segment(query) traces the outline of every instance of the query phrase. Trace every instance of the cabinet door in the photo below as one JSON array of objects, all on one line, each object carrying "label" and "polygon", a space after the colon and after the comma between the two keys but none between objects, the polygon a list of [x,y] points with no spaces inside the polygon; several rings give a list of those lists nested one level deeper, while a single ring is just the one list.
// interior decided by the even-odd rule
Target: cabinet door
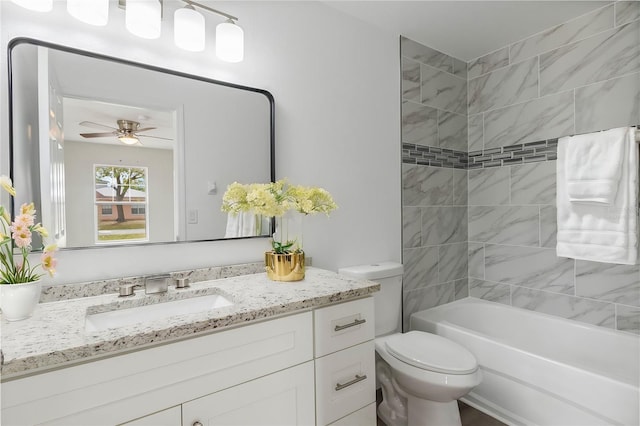
[{"label": "cabinet door", "polygon": [[181,406],[177,406],[146,416],[142,417],[132,421],[123,424],[120,426],[181,426]]},{"label": "cabinet door", "polygon": [[244,425],[248,426],[269,425],[277,426],[294,425],[313,425],[315,416],[314,401],[314,370],[313,361],[308,362],[195,400],[183,404],[183,426],[211,426],[215,425],[236,426]]}]

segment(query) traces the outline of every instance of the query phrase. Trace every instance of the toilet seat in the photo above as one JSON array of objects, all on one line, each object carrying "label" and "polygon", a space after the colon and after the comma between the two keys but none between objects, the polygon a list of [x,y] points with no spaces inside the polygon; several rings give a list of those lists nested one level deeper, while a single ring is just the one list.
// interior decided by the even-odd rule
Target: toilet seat
[{"label": "toilet seat", "polygon": [[455,342],[434,334],[417,331],[411,331],[407,333],[390,336],[385,342],[385,346],[389,354],[403,362],[421,369],[441,373],[456,375],[470,374],[477,370],[478,366],[475,358],[467,349]]}]

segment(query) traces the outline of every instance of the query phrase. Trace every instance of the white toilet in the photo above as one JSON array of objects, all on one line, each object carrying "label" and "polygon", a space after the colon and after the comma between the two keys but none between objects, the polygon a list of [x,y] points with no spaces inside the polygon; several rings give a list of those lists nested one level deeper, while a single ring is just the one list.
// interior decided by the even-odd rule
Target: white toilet
[{"label": "white toilet", "polygon": [[376,372],[377,382],[382,389],[383,401],[378,407],[378,416],[389,426],[457,426],[461,424],[457,400],[480,383],[482,377],[475,357],[465,348],[457,343],[437,335],[420,331],[401,333],[402,315],[402,265],[394,262],[383,262],[375,264],[357,266],[338,269],[340,274],[378,282],[381,286],[380,292],[374,294],[375,305],[376,353],[377,351]]}]

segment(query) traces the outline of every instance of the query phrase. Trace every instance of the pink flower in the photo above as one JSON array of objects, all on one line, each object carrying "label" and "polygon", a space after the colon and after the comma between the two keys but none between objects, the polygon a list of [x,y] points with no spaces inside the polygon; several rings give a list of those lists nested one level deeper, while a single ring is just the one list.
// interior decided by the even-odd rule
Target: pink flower
[{"label": "pink flower", "polygon": [[57,261],[53,256],[53,252],[45,251],[44,251],[41,258],[41,262],[42,268],[50,274],[50,276],[53,276],[55,272],[55,268],[57,265]]},{"label": "pink flower", "polygon": [[22,248],[30,247],[32,234],[28,227],[23,223],[17,221],[12,224],[10,228],[12,232],[12,237],[14,240],[17,247]]},{"label": "pink flower", "polygon": [[23,225],[26,227],[30,227],[34,225],[34,215],[26,214],[21,214],[16,217],[14,223]]}]

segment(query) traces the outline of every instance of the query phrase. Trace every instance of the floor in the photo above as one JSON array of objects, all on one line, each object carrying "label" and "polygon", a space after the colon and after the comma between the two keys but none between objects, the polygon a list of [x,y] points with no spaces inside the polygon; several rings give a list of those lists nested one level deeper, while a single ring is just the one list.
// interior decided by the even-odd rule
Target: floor
[{"label": "floor", "polygon": [[[459,404],[462,426],[506,426],[505,424],[489,416],[478,410],[459,401],[458,404]],[[377,426],[386,426],[378,417]]]}]

